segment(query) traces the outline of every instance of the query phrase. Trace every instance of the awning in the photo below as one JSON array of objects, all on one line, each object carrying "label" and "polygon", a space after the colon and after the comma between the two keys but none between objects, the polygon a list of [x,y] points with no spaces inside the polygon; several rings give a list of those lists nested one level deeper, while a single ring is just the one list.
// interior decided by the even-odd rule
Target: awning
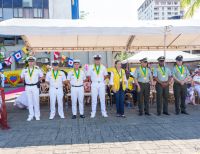
[{"label": "awning", "polygon": [[[146,57],[148,60],[148,62],[150,62],[154,63],[159,62],[157,60],[160,56],[164,56],[164,52],[158,51],[160,52],[156,51],[141,51],[137,53],[131,57],[126,59],[127,60],[122,61],[122,63],[140,63],[140,61],[139,60]],[[188,53],[181,51],[175,51],[177,52],[170,51],[166,51],[166,57],[165,61],[168,62],[173,62],[177,61],[175,59],[177,56],[182,55],[183,57],[183,61],[187,62],[196,61],[200,61],[200,56]]]},{"label": "awning", "polygon": [[200,49],[200,21],[196,20],[183,20],[149,21],[111,21],[90,21],[80,20],[46,19],[12,19],[0,22],[0,35],[20,35],[24,40],[28,48],[35,51],[56,51],[54,50],[63,51],[125,51],[148,50],[164,50],[164,27],[170,25],[171,29],[167,34],[166,42],[166,46],[167,50],[195,50]]}]

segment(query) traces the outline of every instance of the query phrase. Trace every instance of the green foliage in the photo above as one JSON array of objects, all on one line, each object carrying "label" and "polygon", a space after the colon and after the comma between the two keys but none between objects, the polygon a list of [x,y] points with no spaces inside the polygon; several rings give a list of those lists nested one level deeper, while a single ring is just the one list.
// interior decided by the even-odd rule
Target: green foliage
[{"label": "green foliage", "polygon": [[184,16],[184,18],[191,18],[194,14],[196,10],[200,7],[200,0],[181,0],[181,8],[186,9],[187,10]]}]

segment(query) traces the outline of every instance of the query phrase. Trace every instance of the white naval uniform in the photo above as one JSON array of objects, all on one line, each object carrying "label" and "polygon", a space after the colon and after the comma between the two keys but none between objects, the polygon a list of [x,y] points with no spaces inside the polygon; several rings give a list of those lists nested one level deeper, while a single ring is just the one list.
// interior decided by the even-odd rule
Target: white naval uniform
[{"label": "white naval uniform", "polygon": [[[80,70],[80,75],[78,80],[76,77],[76,73],[75,75],[74,70],[72,70],[68,73],[67,80],[71,81],[70,82],[71,86],[71,92],[72,108],[72,113],[73,115],[77,115],[77,100],[78,98],[79,105],[79,109],[80,115],[84,115],[84,89],[83,82],[86,78],[86,76],[84,72],[82,71],[84,70]],[[77,72],[78,74],[78,71]]]},{"label": "white naval uniform", "polygon": [[105,103],[105,84],[104,77],[108,75],[106,67],[103,65],[101,65],[99,74],[97,75],[94,65],[91,65],[89,68],[88,73],[87,71],[87,76],[90,76],[92,82],[91,87],[92,103],[92,108],[91,117],[94,117],[96,113],[97,102],[97,98],[99,94],[99,96],[101,105],[101,111],[103,116],[105,116],[107,115]]},{"label": "white naval uniform", "polygon": [[50,98],[50,117],[54,117],[56,112],[56,108],[55,107],[56,103],[56,99],[57,97],[58,109],[58,113],[61,118],[64,118],[63,103],[63,95],[64,97],[63,90],[63,81],[66,81],[66,77],[64,73],[65,72],[63,72],[59,70],[57,78],[55,79],[52,70],[53,72],[53,69],[47,73],[46,76],[46,81],[49,82],[50,86],[49,92]]},{"label": "white naval uniform", "polygon": [[[37,85],[31,86],[27,85],[26,84],[25,89],[27,95],[28,101],[29,117],[31,118],[35,117],[36,118],[40,118],[40,114],[39,97],[39,87],[38,89]],[[35,84],[39,82],[39,78],[43,77],[43,73],[42,72],[38,66],[34,66],[34,70],[31,78],[29,74],[28,68],[23,69],[21,74],[21,78],[25,78],[25,83],[28,84]],[[33,69],[30,69],[30,71],[31,73]]]},{"label": "white naval uniform", "polygon": [[[200,85],[198,84],[194,84],[194,87],[197,92],[198,92],[198,96],[200,97]],[[200,76],[198,74],[193,77],[193,81],[200,82]]]}]

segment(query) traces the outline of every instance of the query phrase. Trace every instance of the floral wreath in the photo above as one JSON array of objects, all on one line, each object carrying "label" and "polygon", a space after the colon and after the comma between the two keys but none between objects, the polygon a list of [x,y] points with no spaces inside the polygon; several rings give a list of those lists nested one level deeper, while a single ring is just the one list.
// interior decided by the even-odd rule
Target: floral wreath
[{"label": "floral wreath", "polygon": [[[16,87],[17,85],[21,80],[19,74],[15,73],[10,73],[8,74],[7,75],[7,81],[11,86]],[[11,80],[11,77],[16,77],[16,80],[14,81]]]}]

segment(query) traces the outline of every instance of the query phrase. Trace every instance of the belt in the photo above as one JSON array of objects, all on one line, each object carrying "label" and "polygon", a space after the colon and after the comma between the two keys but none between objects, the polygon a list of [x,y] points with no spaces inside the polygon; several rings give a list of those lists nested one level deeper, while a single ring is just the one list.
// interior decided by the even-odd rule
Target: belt
[{"label": "belt", "polygon": [[76,86],[74,85],[70,85],[73,87],[82,87],[83,85]]},{"label": "belt", "polygon": [[142,82],[137,82],[140,84],[149,84],[149,82],[144,83]]},{"label": "belt", "polygon": [[95,82],[91,82],[94,83],[102,83],[102,81],[93,81]]},{"label": "belt", "polygon": [[38,83],[34,84],[25,84],[25,86],[34,86],[38,84]]}]

